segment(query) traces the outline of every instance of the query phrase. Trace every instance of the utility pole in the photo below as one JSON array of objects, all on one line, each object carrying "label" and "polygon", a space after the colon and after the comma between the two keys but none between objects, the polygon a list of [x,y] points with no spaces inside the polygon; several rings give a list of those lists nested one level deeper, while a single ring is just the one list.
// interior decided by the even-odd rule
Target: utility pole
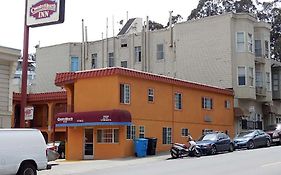
[{"label": "utility pole", "polygon": [[25,3],[25,8],[24,25],[24,32],[23,49],[23,54],[22,71],[22,75],[21,92],[21,101],[20,118],[20,128],[24,128],[25,126],[25,109],[27,102],[27,77],[28,59],[28,54],[29,36],[29,28],[26,23],[27,3],[28,0],[26,0]]}]

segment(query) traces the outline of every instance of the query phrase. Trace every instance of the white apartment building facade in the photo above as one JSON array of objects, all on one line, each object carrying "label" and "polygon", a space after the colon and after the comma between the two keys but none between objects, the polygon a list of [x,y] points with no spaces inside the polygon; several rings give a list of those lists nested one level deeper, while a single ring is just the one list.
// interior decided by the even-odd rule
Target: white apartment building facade
[{"label": "white apartment building facade", "polygon": [[130,19],[116,37],[106,38],[98,41],[82,43],[68,43],[46,47],[38,48],[36,53],[37,57],[37,64],[35,84],[36,92],[56,91],[60,89],[53,84],[56,72],[73,71],[106,67],[120,66],[164,75],[168,76],[225,88],[233,89],[235,93],[235,100],[234,104],[237,123],[236,132],[246,129],[261,128],[274,122],[275,115],[268,115],[273,112],[264,112],[265,108],[273,106],[272,99],[271,76],[271,65],[269,44],[270,38],[270,26],[265,23],[257,21],[255,17],[248,14],[235,14],[229,13],[222,15],[209,17],[197,20],[179,23],[162,30],[150,31],[141,25],[142,21],[138,18],[134,19]]},{"label": "white apartment building facade", "polygon": [[17,61],[21,54],[21,51],[16,49],[0,46],[0,128],[10,128],[11,126],[12,106],[12,97],[13,99],[12,92],[12,81],[16,69]]}]

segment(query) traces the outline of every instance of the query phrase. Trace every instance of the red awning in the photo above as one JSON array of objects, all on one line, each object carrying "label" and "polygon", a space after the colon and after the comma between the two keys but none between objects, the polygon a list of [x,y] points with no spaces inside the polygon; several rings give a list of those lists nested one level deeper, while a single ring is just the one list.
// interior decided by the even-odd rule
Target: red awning
[{"label": "red awning", "polygon": [[58,113],[56,116],[56,127],[62,127],[81,126],[87,126],[108,125],[130,125],[131,123],[131,113],[125,110],[108,110],[106,111],[94,111],[86,112],[66,113]]}]

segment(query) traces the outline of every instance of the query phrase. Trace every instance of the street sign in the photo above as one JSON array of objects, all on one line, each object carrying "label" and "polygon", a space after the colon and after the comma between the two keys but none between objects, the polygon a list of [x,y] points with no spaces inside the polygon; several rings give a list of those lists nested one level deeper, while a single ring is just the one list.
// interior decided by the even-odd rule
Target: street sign
[{"label": "street sign", "polygon": [[34,108],[33,106],[27,106],[29,107],[25,107],[25,120],[33,120]]},{"label": "street sign", "polygon": [[62,23],[64,22],[65,4],[65,0],[28,0],[27,2],[26,21],[27,26],[31,27],[35,27],[48,25]]}]

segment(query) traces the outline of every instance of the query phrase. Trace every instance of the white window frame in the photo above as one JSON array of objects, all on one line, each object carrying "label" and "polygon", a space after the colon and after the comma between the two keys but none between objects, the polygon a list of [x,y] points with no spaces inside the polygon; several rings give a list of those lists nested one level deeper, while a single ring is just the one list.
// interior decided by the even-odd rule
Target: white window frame
[{"label": "white window frame", "polygon": [[[100,144],[115,144],[120,142],[120,138],[119,136],[120,132],[118,128],[98,128],[97,131],[97,143]],[[107,130],[111,130],[110,136],[111,136],[110,138],[106,138],[106,137],[108,133],[103,133]],[[99,138],[98,134],[100,130],[102,132],[101,135],[102,133],[101,137],[101,141],[100,142],[98,138]],[[115,135],[115,130],[119,131],[118,132],[118,140],[114,137]],[[107,142],[107,139],[111,139],[111,142]]]},{"label": "white window frame", "polygon": [[247,36],[248,40],[248,51],[251,53],[253,53],[253,34],[249,33],[248,34],[248,38]]},{"label": "white window frame", "polygon": [[[164,60],[164,44],[157,44],[156,47],[156,56],[157,60]],[[162,50],[159,49],[160,45],[162,48]]]},{"label": "white window frame", "polygon": [[139,138],[145,138],[145,126],[141,125],[140,127],[139,125]]},{"label": "white window frame", "polygon": [[[262,57],[262,44],[261,40],[255,40],[255,56],[258,57]],[[258,42],[259,44],[260,45],[257,44]],[[260,47],[257,47],[258,46]]]},{"label": "white window frame", "polygon": [[[245,52],[245,32],[236,32],[236,51],[239,52]],[[238,41],[238,34],[242,34],[243,36],[243,43],[242,41]],[[241,49],[240,47],[241,45]]]},{"label": "white window frame", "polygon": [[231,108],[231,104],[230,100],[225,100],[225,107],[226,109],[230,109]]},{"label": "white window frame", "polygon": [[176,110],[182,110],[182,102],[183,96],[182,98],[182,93],[176,92],[174,94],[174,100],[175,106],[174,106]]},{"label": "white window frame", "polygon": [[[121,92],[121,86],[123,86],[123,92],[121,93],[120,94],[120,103],[123,104],[130,104],[130,93],[131,95],[130,90],[130,86],[129,84],[121,83],[120,86],[120,92]],[[123,97],[122,95],[123,93]]]},{"label": "white window frame", "polygon": [[202,97],[202,108],[205,109],[209,110],[213,109],[213,99],[209,97]]},{"label": "white window frame", "polygon": [[[154,89],[153,88],[149,88],[148,91],[148,102],[153,103],[154,101]],[[151,100],[152,98],[152,102]]]},{"label": "white window frame", "polygon": [[255,85],[255,80],[254,76],[255,78],[254,73],[255,72],[253,67],[249,67],[248,71],[249,69],[249,76],[248,74],[249,80],[249,85],[250,87],[254,87]]},{"label": "white window frame", "polygon": [[[121,61],[120,65],[121,63],[121,67],[126,68],[128,67],[128,61],[124,60],[125,61]],[[124,66],[123,67],[122,62],[123,64],[126,63],[126,66]]]},{"label": "white window frame", "polygon": [[[248,85],[247,84],[247,68],[246,70],[247,67],[242,65],[240,66],[238,66],[237,69],[237,85],[240,87]],[[239,85],[239,68],[244,68],[245,76],[244,74],[245,78],[245,85]]]},{"label": "white window frame", "polygon": [[189,134],[189,129],[187,128],[181,128],[181,136],[184,137],[188,136]]},{"label": "white window frame", "polygon": [[93,69],[97,68],[97,53],[93,53],[92,55],[91,53],[91,68]]},{"label": "white window frame", "polygon": [[269,53],[270,49],[270,44],[268,40],[266,40],[264,41],[265,53],[264,51],[265,55],[264,54],[265,58],[270,58],[269,54],[270,52]]},{"label": "white window frame", "polygon": [[126,129],[127,129],[126,135],[126,139],[128,140],[132,140],[136,138],[136,126],[134,125],[128,125]]},{"label": "white window frame", "polygon": [[276,116],[276,121],[277,125],[279,123],[281,123],[281,116]]},{"label": "white window frame", "polygon": [[272,74],[273,77],[272,76],[273,81],[272,84],[273,82],[273,91],[279,91],[279,74],[277,73],[273,73],[273,76]]},{"label": "white window frame", "polygon": [[[166,145],[167,144],[171,144],[172,142],[172,128],[168,127],[163,127],[162,130],[162,137],[163,141],[162,139],[162,144]],[[166,135],[164,135],[164,129],[166,129]],[[165,136],[165,140],[163,139]]]},{"label": "white window frame", "polygon": [[108,52],[108,67],[114,67],[115,63],[114,58],[114,52],[110,52],[109,54]]},{"label": "white window frame", "polygon": [[141,54],[141,46],[136,46],[135,49],[135,61],[136,63],[140,63],[142,61]]},{"label": "white window frame", "polygon": [[271,73],[270,72],[266,72],[266,87],[267,91],[271,91]]}]

